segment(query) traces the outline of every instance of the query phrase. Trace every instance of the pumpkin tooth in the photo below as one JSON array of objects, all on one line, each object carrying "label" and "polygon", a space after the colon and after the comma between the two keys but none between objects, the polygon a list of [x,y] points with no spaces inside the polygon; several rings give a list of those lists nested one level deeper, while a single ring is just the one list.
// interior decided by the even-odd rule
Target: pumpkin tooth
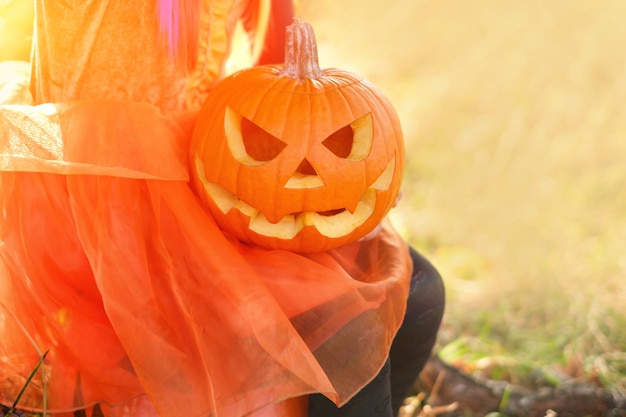
[{"label": "pumpkin tooth", "polygon": [[208,181],[205,174],[204,163],[197,154],[195,157],[195,165],[197,176],[201,182],[203,187],[209,196],[223,213],[227,213],[240,201],[238,197],[221,186],[217,184]]},{"label": "pumpkin tooth", "polygon": [[[360,200],[355,203],[351,203],[351,204],[346,206],[346,210],[351,214],[354,214],[357,209],[357,208],[363,197],[363,195]],[[367,193],[367,190],[366,191]]]},{"label": "pumpkin tooth", "polygon": [[352,232],[358,227],[362,225],[373,213],[376,201],[376,191],[368,188],[362,197],[353,213],[345,210],[333,215],[329,216],[313,212],[309,212],[303,213],[304,220],[304,224],[313,226],[323,235],[330,238],[336,238],[344,236]]},{"label": "pumpkin tooth", "polygon": [[392,158],[385,169],[381,174],[374,182],[370,187],[377,190],[384,191],[388,190],[392,182],[395,170],[395,158]]},{"label": "pumpkin tooth", "polygon": [[277,223],[270,223],[263,214],[257,213],[255,216],[250,218],[249,227],[250,230],[263,236],[274,237],[281,239],[293,239],[301,231],[304,226],[302,221],[301,216],[295,216],[291,214],[285,216]]},{"label": "pumpkin tooth", "polygon": [[224,188],[216,184],[212,183],[206,183],[204,185],[207,192],[213,201],[223,213],[227,213],[240,202],[239,198]]},{"label": "pumpkin tooth", "polygon": [[255,217],[259,213],[258,210],[241,200],[238,200],[234,207],[241,212],[251,218]]}]

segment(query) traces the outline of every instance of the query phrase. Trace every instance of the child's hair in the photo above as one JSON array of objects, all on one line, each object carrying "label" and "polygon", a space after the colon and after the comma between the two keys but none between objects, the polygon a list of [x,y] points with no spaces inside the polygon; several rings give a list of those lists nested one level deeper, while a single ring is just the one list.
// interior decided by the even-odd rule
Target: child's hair
[{"label": "child's hair", "polygon": [[[294,13],[292,0],[250,0],[245,2],[240,18],[250,38],[252,61],[256,63],[282,63],[284,44],[284,27],[290,23]],[[203,0],[157,0],[157,10],[162,46],[167,49],[175,62],[191,69],[196,65],[198,50],[201,14],[203,10]],[[219,0],[212,0],[209,8]]]},{"label": "child's hair", "polygon": [[158,18],[162,41],[164,47],[168,48],[170,54],[175,61],[191,68],[194,66],[197,58],[198,44],[198,35],[200,23],[201,9],[202,0],[158,0],[157,8]]}]

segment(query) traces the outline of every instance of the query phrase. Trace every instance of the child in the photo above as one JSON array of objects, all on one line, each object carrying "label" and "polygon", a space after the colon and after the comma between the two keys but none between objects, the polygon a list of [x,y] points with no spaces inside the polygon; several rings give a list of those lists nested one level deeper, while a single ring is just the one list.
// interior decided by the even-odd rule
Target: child
[{"label": "child", "polygon": [[[31,76],[32,102],[0,106],[0,318],[0,403],[10,406],[43,352],[48,351],[43,367],[29,384],[20,402],[23,409],[72,413],[85,408],[88,415],[149,417],[159,415],[209,416],[278,415],[298,412],[312,416],[392,416],[432,349],[443,308],[443,287],[437,273],[386,224],[378,236],[331,251],[309,255],[266,250],[241,243],[220,231],[188,187],[187,151],[196,113],[212,86],[222,77],[236,21],[242,20],[260,49],[256,55],[261,64],[282,59],[282,29],[294,13],[287,1],[164,1],[83,0],[37,1]],[[298,409],[288,409],[286,399],[296,399]]]}]

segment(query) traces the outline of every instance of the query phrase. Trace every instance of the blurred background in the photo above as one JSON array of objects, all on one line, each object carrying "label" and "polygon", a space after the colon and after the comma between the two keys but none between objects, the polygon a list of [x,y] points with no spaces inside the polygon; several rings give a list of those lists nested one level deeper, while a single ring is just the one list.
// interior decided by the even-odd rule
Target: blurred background
[{"label": "blurred background", "polygon": [[28,61],[30,54],[30,44],[32,40],[34,0],[0,0],[0,61],[11,60],[23,60]]},{"label": "blurred background", "polygon": [[[441,272],[447,285],[447,307],[437,349],[444,359],[492,378],[522,378],[528,369],[575,369],[583,375],[593,375],[607,386],[626,390],[626,109],[626,25],[626,2],[619,0],[400,0],[299,0],[297,12],[316,27],[321,67],[338,67],[361,74],[382,89],[394,103],[403,124],[408,160],[401,204],[391,212],[392,221],[410,243],[427,256]],[[0,59],[28,59],[32,25],[32,0],[0,0]]]},{"label": "blurred background", "polygon": [[299,0],[299,13],[316,27],[321,65],[352,70],[371,80],[391,98],[403,123],[408,161],[401,204],[391,213],[393,222],[410,243],[427,255],[443,274],[447,289],[447,309],[438,347],[445,358],[473,369],[484,367],[486,372],[520,373],[529,368],[579,366],[579,372],[592,373],[611,386],[626,389],[626,104],[626,25],[626,2],[619,0],[408,0],[396,1],[374,0]]}]

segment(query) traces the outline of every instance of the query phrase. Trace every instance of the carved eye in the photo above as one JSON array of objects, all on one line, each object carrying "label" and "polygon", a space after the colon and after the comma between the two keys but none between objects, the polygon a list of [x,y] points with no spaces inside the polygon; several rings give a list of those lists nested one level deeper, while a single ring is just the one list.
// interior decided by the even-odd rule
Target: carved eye
[{"label": "carved eye", "polygon": [[368,155],[371,149],[373,137],[372,115],[370,113],[341,128],[333,133],[323,141],[323,145],[339,158],[357,161],[365,159]]},{"label": "carved eye", "polygon": [[253,166],[261,165],[276,158],[287,145],[287,144],[263,129],[248,119],[243,117],[228,107],[225,109],[225,119],[224,126],[228,145],[234,158],[243,164]]}]

